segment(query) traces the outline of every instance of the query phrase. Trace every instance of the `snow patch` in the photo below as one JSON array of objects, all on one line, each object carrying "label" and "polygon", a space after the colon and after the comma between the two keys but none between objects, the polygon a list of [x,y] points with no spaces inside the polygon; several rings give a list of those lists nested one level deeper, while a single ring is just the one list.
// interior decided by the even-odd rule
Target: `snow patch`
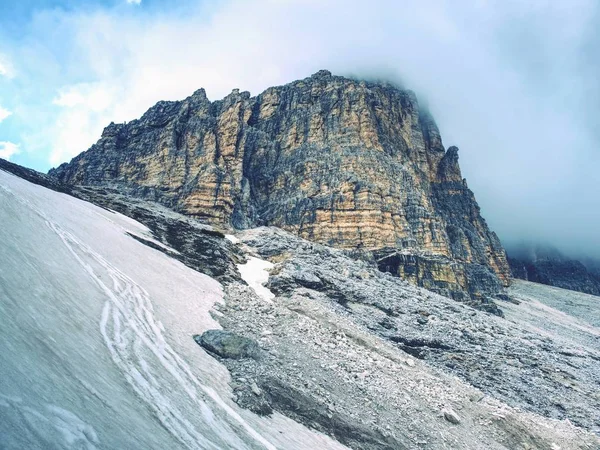
[{"label": "snow patch", "polygon": [[269,275],[268,270],[272,268],[273,264],[267,261],[254,257],[249,257],[247,264],[241,264],[237,266],[243,280],[255,291],[258,296],[271,303],[275,296],[269,289],[264,286],[268,281]]},{"label": "snow patch", "polygon": [[239,243],[241,241],[235,236],[230,234],[226,234],[225,237],[228,240],[232,243],[235,244]]},{"label": "snow patch", "polygon": [[[226,424],[214,421],[214,411],[206,401],[209,397],[228,415],[246,430],[249,435],[269,449],[276,449],[229,407],[222,408],[225,404],[212,389],[199,382],[188,365],[167,343],[153,314],[153,305],[147,292],[88,246],[55,224],[47,221],[47,225],[59,236],[75,258],[107,296],[100,323],[101,332],[113,360],[121,369],[137,394],[146,401],[149,406],[154,409],[164,426],[188,448],[220,448],[223,441],[235,448],[239,443],[239,439]],[[219,432],[211,439],[204,433],[200,432],[186,417],[186,411],[164,393],[158,380],[159,374],[173,380],[201,411],[207,426]],[[171,381],[171,390],[176,387]],[[106,279],[112,281],[105,284]]]}]

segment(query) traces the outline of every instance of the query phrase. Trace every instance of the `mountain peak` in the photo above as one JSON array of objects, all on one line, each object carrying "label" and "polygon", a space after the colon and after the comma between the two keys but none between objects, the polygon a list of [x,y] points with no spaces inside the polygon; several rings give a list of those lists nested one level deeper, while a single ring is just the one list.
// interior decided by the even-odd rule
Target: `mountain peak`
[{"label": "mountain peak", "polygon": [[[159,102],[139,120],[128,123],[126,133],[118,133],[118,126],[112,124],[93,148],[51,173],[67,184],[118,185],[129,193],[157,201],[176,210],[219,226],[241,228],[272,224],[307,239],[337,247],[379,253],[382,269],[454,298],[477,302],[507,285],[510,272],[502,246],[481,217],[473,195],[461,178],[456,146],[444,151],[439,131],[430,115],[420,109],[413,92],[334,76],[324,69],[307,78],[319,83],[306,83],[307,79],[268,89],[256,97],[236,89],[222,100],[210,103],[201,89],[190,98],[200,100],[192,110],[189,102]],[[396,255],[397,250],[410,257]]]},{"label": "mountain peak", "polygon": [[329,78],[332,77],[332,73],[330,71],[323,69],[321,69],[312,75],[310,78],[319,79]]}]

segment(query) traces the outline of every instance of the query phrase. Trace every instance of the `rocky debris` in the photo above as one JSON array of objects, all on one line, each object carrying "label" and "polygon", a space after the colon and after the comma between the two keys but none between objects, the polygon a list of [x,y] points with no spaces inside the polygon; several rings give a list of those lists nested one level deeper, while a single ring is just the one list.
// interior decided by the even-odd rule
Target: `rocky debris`
[{"label": "rocky debris", "polygon": [[[438,449],[461,448],[511,449],[527,448],[550,449],[554,443],[565,449],[591,449],[600,445],[598,439],[565,421],[551,420],[508,406],[438,368],[432,368],[409,355],[359,322],[351,304],[345,306],[313,290],[302,288],[268,301],[255,293],[249,286],[236,282],[225,285],[225,303],[218,305],[215,316],[225,329],[254,338],[259,344],[265,356],[258,361],[253,359],[222,359],[230,371],[234,399],[239,405],[263,414],[278,412],[333,437],[353,449]],[[377,274],[403,286],[405,299],[397,299],[401,307],[419,304],[425,296],[435,296],[375,270],[371,273],[364,270],[353,271],[355,276],[365,278]],[[499,318],[475,311],[451,300],[440,297],[431,299],[443,303],[442,308],[453,307],[447,314],[458,320],[468,317],[486,324],[500,322]],[[452,424],[439,412],[450,407],[461,419],[458,425]],[[338,270],[357,269],[340,258]],[[279,244],[279,232],[269,240],[274,246]],[[330,257],[321,253],[318,258],[324,260]],[[503,359],[500,355],[495,358],[500,365]],[[428,308],[434,303],[426,301],[424,306]],[[261,395],[253,392],[254,383]]]},{"label": "rocky debris", "polygon": [[512,250],[515,257],[508,258],[512,273],[515,278],[595,295],[600,297],[600,270],[598,261],[586,260],[587,265],[578,260],[568,258],[557,250],[546,246],[533,246],[529,248],[520,248]]},{"label": "rocky debris", "polygon": [[368,425],[361,423],[353,418],[337,411],[333,405],[329,404],[326,408],[313,396],[309,394],[304,390],[288,384],[282,384],[278,377],[266,377],[263,382],[268,389],[268,398],[270,402],[279,411],[300,422],[308,425],[317,430],[330,434],[340,442],[353,448],[374,448],[390,450],[398,450],[411,448],[381,429],[374,429]]},{"label": "rocky debris", "polygon": [[[501,311],[496,305],[490,295],[498,298],[507,295],[502,292],[503,287],[499,279],[489,267],[481,264],[458,264],[452,259],[448,257],[406,252],[387,249],[383,249],[373,252],[378,268],[382,271],[392,273],[400,278],[439,294],[471,305],[480,309],[498,315],[502,315]],[[465,287],[463,289],[456,289],[457,284]]]},{"label": "rocky debris", "polygon": [[[209,102],[203,89],[179,102],[158,102],[138,120],[106,127],[99,141],[88,150],[49,173],[64,184],[118,188],[119,192],[158,202],[177,211],[220,226],[246,228],[261,225],[274,225],[313,241],[345,249],[386,250],[384,264],[387,271],[450,297],[469,297],[479,303],[509,283],[510,271],[503,248],[495,234],[490,231],[469,188],[461,175],[456,146],[445,150],[436,123],[418,102],[414,93],[391,85],[349,79],[321,71],[311,77],[269,89],[257,96],[235,90],[221,101]],[[389,257],[400,250],[404,258]]]},{"label": "rocky debris", "polygon": [[[195,335],[193,338],[198,344],[210,352],[215,354],[223,358],[231,358],[235,359],[246,358],[251,358],[258,359],[260,356],[260,349],[255,341],[228,331],[215,329],[206,331],[201,335]],[[260,392],[254,383],[251,390],[257,395],[260,395]]]},{"label": "rocky debris", "polygon": [[[536,321],[534,326],[519,319],[532,306],[519,292],[510,293],[521,305],[505,302],[502,307],[511,311],[510,321],[485,313],[416,287],[380,271],[369,261],[352,259],[343,251],[312,243],[275,228],[259,228],[239,234],[241,241],[259,256],[276,264],[270,271],[268,286],[277,296],[278,302],[290,301],[324,305],[335,310],[337,315],[383,339],[398,349],[439,369],[457,376],[490,396],[511,406],[555,419],[566,419],[589,430],[600,429],[600,399],[596,393],[600,377],[600,352],[598,348],[598,330],[568,321],[566,327],[546,328],[565,319],[559,317]],[[277,317],[259,322],[273,334],[259,338],[259,342],[280,338],[276,329],[269,326]],[[357,375],[374,368],[367,364],[356,371]],[[333,347],[327,347],[328,353],[333,353],[338,344],[337,338]],[[248,306],[248,317],[242,324],[253,319]],[[295,309],[292,303],[287,308]]]},{"label": "rocky debris", "polygon": [[262,395],[262,391],[260,389],[256,384],[257,383],[253,382],[250,387],[252,392],[253,393],[257,396],[258,396]]},{"label": "rocky debris", "polygon": [[[594,334],[594,328],[600,328],[600,314],[598,314],[598,297],[592,295],[515,279],[510,291],[511,296],[520,302],[524,302],[535,306],[535,311],[539,317],[529,317],[528,321],[533,321],[538,327],[557,337],[571,336],[577,340],[568,346],[572,347],[582,346],[577,342],[582,341],[584,347],[594,344],[587,339],[589,334]],[[550,320],[544,320],[546,306],[553,313]],[[565,325],[564,315],[576,318],[574,322],[567,322],[570,326]],[[509,312],[516,312],[515,308],[506,304],[505,309]],[[580,321],[582,326],[578,327]],[[576,350],[574,353],[580,354]]]},{"label": "rocky debris", "polygon": [[270,416],[274,411],[272,405],[273,402],[268,399],[263,392],[254,381],[248,383],[245,378],[242,377],[232,383],[234,399],[238,405],[251,411],[261,416]]}]

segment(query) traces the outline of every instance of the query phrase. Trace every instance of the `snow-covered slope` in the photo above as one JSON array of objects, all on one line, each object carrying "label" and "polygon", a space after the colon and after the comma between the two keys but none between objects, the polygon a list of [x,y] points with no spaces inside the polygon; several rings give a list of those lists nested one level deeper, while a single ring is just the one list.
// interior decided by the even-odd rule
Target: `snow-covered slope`
[{"label": "snow-covered slope", "polygon": [[265,419],[241,409],[230,400],[229,375],[226,369],[193,342],[191,335],[220,326],[208,315],[211,307],[222,299],[221,284],[125,234],[130,233],[152,240],[148,229],[131,219],[63,194],[51,191],[0,171],[0,384],[0,447],[10,449],[62,448],[97,449],[342,448],[340,444],[278,414]]}]

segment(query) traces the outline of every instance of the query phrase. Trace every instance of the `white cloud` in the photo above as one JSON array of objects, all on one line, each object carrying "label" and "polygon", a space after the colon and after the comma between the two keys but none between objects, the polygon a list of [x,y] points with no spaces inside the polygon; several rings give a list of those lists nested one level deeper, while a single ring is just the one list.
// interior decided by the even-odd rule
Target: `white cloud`
[{"label": "white cloud", "polygon": [[9,62],[7,58],[0,54],[0,76],[3,76],[10,79],[14,77],[14,70],[11,63]]},{"label": "white cloud", "polygon": [[63,107],[70,108],[80,107],[90,111],[96,112],[105,110],[112,106],[118,100],[115,93],[118,88],[117,86],[110,86],[106,83],[81,83],[65,87],[59,91],[57,96],[53,100],[53,104]]},{"label": "white cloud", "polygon": [[111,86],[106,83],[81,83],[62,88],[53,100],[53,104],[62,107],[54,125],[52,147],[50,158],[51,164],[57,165],[90,147],[99,137],[104,126],[109,123],[122,96],[117,86]]},{"label": "white cloud", "polygon": [[12,112],[0,106],[0,123],[13,114],[12,113]]},{"label": "white cloud", "polygon": [[127,0],[125,1],[129,4],[139,5],[141,4],[141,0]]},{"label": "white cloud", "polygon": [[[227,0],[177,8],[139,15],[129,7],[73,13],[55,12],[38,41],[51,46],[56,39],[46,41],[49,30],[62,30],[64,37],[59,49],[27,46],[27,60],[43,66],[44,74],[72,74],[64,79],[65,86],[53,95],[53,123],[32,130],[27,139],[52,147],[51,164],[63,162],[92,145],[109,122],[131,121],[159,100],[179,100],[204,86],[210,99],[219,99],[236,87],[257,94],[264,88],[302,78],[324,67],[339,75],[381,76],[403,81],[406,86],[416,91],[423,104],[427,99],[447,145],[456,144],[461,148],[461,166],[493,228],[504,236],[531,222],[538,233],[561,237],[575,223],[597,223],[600,219],[593,167],[600,164],[585,120],[597,120],[599,100],[594,52],[599,47],[584,41],[595,32],[597,1],[549,2],[542,0],[479,1],[467,7],[451,0],[383,0],[375,2],[352,0]],[[600,249],[598,232],[576,227],[582,241],[595,241]],[[570,208],[575,196],[589,207]],[[65,59],[57,63],[51,58],[58,53]],[[21,141],[30,150],[29,141]]]},{"label": "white cloud", "polygon": [[12,156],[20,153],[20,150],[19,145],[11,142],[5,141],[0,141],[0,158],[7,159],[5,160],[9,160]]},{"label": "white cloud", "polygon": [[63,89],[65,90],[59,92],[58,96],[53,99],[53,104],[60,106],[69,108],[77,106],[85,103],[85,99],[81,92],[78,91],[75,86]]}]

